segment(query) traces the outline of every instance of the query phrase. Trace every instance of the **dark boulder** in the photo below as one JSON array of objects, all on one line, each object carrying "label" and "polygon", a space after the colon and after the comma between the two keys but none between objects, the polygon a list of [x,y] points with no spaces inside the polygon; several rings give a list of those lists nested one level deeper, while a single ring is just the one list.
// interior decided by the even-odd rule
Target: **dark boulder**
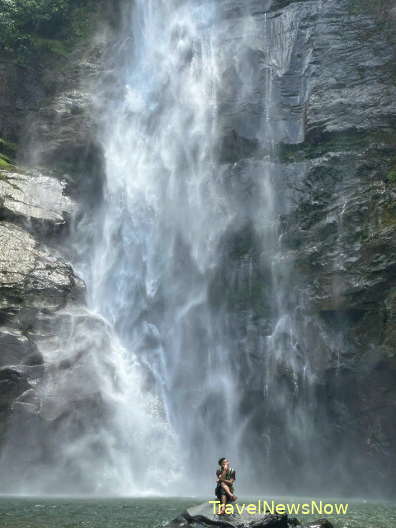
[{"label": "dark boulder", "polygon": [[[221,516],[213,513],[213,505],[205,502],[198,505],[188,508],[177,517],[165,525],[165,528],[177,528],[205,526],[209,527],[213,526],[233,528],[290,528],[294,526],[301,526],[300,522],[294,518],[289,518],[288,515],[272,514],[268,513],[264,514],[250,514],[245,511],[241,514],[237,513]],[[331,523],[326,519],[321,519],[304,525],[305,528],[333,528]]]}]

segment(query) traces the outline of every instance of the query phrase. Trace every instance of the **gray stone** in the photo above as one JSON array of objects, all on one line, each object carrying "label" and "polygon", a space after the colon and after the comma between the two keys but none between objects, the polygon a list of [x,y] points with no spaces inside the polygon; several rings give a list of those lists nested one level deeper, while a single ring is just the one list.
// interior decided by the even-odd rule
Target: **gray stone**
[{"label": "gray stone", "polygon": [[16,370],[12,368],[0,368],[0,410],[9,409],[16,398],[28,389],[29,385],[27,381],[26,377]]},{"label": "gray stone", "polygon": [[5,327],[0,327],[0,366],[15,365],[23,363],[28,365],[41,364],[42,362],[42,357],[37,348],[36,344],[19,330]]},{"label": "gray stone", "polygon": [[17,220],[21,218],[26,222],[29,220],[35,220],[45,222],[55,226],[66,222],[67,217],[70,217],[75,207],[72,201],[64,192],[66,182],[60,180],[43,174],[39,171],[35,170],[28,172],[0,170],[0,213],[3,218],[11,220]]},{"label": "gray stone", "polygon": [[[182,528],[189,527],[193,528],[201,526],[209,527],[214,526],[225,528],[290,528],[293,526],[301,526],[296,518],[290,518],[286,515],[282,515],[266,513],[251,514],[247,512],[222,515],[213,514],[213,505],[207,501],[198,505],[188,508],[176,518],[165,525],[166,528]],[[332,528],[332,524],[326,519],[321,519],[304,525],[308,528]],[[237,502],[232,505],[236,508],[237,503],[242,509],[242,505]]]},{"label": "gray stone", "polygon": [[78,296],[82,292],[83,286],[80,280],[76,278],[70,266],[59,256],[55,256],[53,252],[40,246],[31,234],[19,227],[8,222],[1,222],[0,227],[0,244],[2,251],[0,258],[0,291],[2,295],[0,302],[1,311],[12,306],[16,308],[31,307],[38,309],[47,308],[55,309],[65,304],[69,296],[74,294]]},{"label": "gray stone", "polygon": [[[222,515],[213,514],[213,505],[208,502],[207,502],[188,508],[175,519],[164,526],[168,528],[181,528],[185,526],[197,527],[200,526],[214,526],[234,528],[250,527],[255,528],[265,527],[270,528],[288,528],[287,517],[285,516],[259,514],[251,515],[245,512],[241,514],[237,513]],[[238,503],[233,503],[234,506]]]}]

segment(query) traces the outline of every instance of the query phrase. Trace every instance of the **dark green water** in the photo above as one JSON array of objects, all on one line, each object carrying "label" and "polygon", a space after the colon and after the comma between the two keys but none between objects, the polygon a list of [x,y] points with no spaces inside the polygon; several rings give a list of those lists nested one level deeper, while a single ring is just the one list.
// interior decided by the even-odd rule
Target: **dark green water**
[{"label": "dark green water", "polygon": [[[165,522],[174,518],[187,507],[209,499],[185,498],[181,499],[169,498],[87,499],[53,499],[31,498],[10,498],[2,497],[0,501],[0,528],[156,528],[160,528]],[[350,501],[348,515],[336,516],[327,516],[337,528],[396,528],[396,505],[388,504],[375,504]],[[299,518],[307,521],[319,516],[304,515]],[[254,502],[258,499],[243,499],[245,503]],[[293,502],[289,500],[282,499],[277,502]],[[326,502],[348,502],[344,501],[327,500]],[[294,499],[295,503],[304,501]]]}]

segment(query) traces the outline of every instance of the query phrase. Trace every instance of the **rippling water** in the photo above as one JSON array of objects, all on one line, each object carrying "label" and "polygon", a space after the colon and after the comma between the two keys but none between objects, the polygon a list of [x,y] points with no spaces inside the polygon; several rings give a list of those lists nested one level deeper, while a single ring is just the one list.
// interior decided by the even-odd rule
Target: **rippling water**
[{"label": "rippling water", "polygon": [[[205,498],[188,498],[178,499],[172,498],[76,499],[8,498],[4,497],[0,499],[0,528],[73,528],[77,527],[92,528],[160,528],[165,522],[174,518],[187,507],[202,502]],[[336,528],[394,528],[396,524],[396,505],[387,503],[371,503],[355,501],[350,501],[349,513],[344,516],[328,516]],[[278,502],[305,502],[300,499],[283,499]],[[299,517],[305,522],[314,518],[308,515]],[[327,499],[326,502],[347,502],[344,500],[333,500]],[[256,499],[243,499],[245,503],[258,501]]]}]

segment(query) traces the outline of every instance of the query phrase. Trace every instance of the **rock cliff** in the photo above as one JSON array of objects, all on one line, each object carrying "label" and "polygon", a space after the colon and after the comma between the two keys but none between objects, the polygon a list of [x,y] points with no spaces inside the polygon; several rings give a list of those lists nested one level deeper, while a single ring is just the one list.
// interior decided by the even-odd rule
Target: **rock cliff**
[{"label": "rock cliff", "polygon": [[[72,35],[73,41],[56,40],[57,35],[42,40],[41,35],[23,36],[27,44],[20,48],[15,34],[15,46],[2,44],[0,54],[0,265],[0,445],[9,429],[12,416],[19,416],[26,423],[26,414],[21,413],[22,407],[34,415],[40,414],[40,403],[35,392],[47,367],[41,352],[53,338],[62,318],[62,310],[84,305],[85,285],[71,265],[70,253],[65,244],[73,218],[77,215],[82,200],[96,199],[91,187],[101,189],[100,155],[95,151],[93,126],[90,110],[91,99],[87,95],[83,84],[98,72],[104,43],[96,34],[100,26],[102,35],[110,33],[117,7],[106,2],[100,2],[98,12],[93,12],[91,4],[80,14],[92,19],[84,28],[85,34]],[[70,25],[70,19],[64,18],[59,24]],[[86,176],[83,182],[79,181],[83,172]]]},{"label": "rock cliff", "polygon": [[[337,460],[340,447],[351,446],[341,464],[354,474],[361,474],[359,467],[364,459],[364,476],[379,486],[395,491],[390,474],[395,463],[393,452],[396,430],[391,417],[395,410],[396,387],[394,383],[396,368],[395,354],[396,242],[396,191],[394,174],[396,99],[395,70],[394,11],[392,2],[374,4],[362,1],[323,2],[315,24],[304,114],[304,138],[292,145],[282,144],[281,153],[287,175],[285,179],[293,190],[293,205],[283,217],[283,244],[297,271],[295,286],[302,303],[312,314],[311,324],[306,328],[307,340],[319,372],[317,395],[326,413],[328,426],[324,436],[328,437],[329,460]],[[293,101],[291,92],[288,106]]]}]

